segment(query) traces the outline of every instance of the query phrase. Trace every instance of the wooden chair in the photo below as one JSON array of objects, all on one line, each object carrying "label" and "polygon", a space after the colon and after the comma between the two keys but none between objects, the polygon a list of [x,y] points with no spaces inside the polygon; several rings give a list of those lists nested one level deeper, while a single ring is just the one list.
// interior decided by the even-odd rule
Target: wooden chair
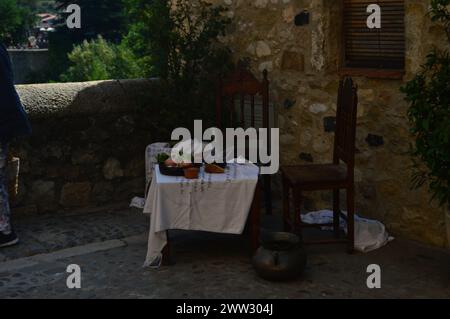
[{"label": "wooden chair", "polygon": [[[240,127],[245,129],[251,127],[256,127],[259,121],[259,128],[268,128],[270,133],[269,112],[269,87],[268,74],[267,70],[263,70],[263,78],[261,82],[256,79],[252,73],[240,65],[228,78],[219,80],[217,87],[216,100],[216,126],[221,129]],[[271,179],[270,174],[262,176],[266,214],[272,214]],[[256,103],[256,97],[261,97],[261,103]],[[268,150],[270,154],[270,144],[268,141]],[[261,108],[258,111],[257,107]]]},{"label": "wooden chair", "polygon": [[[251,249],[251,253],[254,254],[259,247],[260,229],[260,215],[261,217],[260,208],[261,194],[260,187],[259,183],[256,188],[253,200],[251,206],[246,230],[249,234],[250,245]],[[169,231],[166,231],[167,239],[167,243],[162,252],[162,265],[169,266],[174,264],[171,254],[172,247],[171,240],[169,236]]]},{"label": "wooden chair", "polygon": [[[348,243],[348,249],[350,253],[354,251],[354,167],[357,106],[358,102],[357,89],[350,77],[340,81],[338,96],[337,109],[336,129],[334,146],[333,163],[329,164],[304,165],[296,166],[285,166],[281,168],[283,184],[283,213],[285,229],[296,233],[302,236],[302,228],[307,227],[333,226],[335,239],[310,241],[303,241],[307,244],[344,242]],[[302,191],[318,191],[320,190],[333,190],[333,203],[334,219],[332,224],[322,225],[310,225],[301,222]],[[341,215],[339,189],[346,189],[347,199],[347,216],[343,216],[347,221],[348,238],[340,239],[340,231],[339,227]],[[290,212],[290,194],[292,190],[295,215],[293,221]]]}]

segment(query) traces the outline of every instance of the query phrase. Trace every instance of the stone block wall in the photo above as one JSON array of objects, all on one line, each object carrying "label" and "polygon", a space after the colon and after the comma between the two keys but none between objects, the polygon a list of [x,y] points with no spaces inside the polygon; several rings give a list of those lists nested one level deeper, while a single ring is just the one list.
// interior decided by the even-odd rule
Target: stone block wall
[{"label": "stone block wall", "polygon": [[145,186],[144,167],[144,152],[147,145],[153,142],[170,138],[167,132],[172,129],[169,123],[164,126],[164,120],[160,115],[162,106],[155,101],[159,85],[157,80],[126,80],[57,84],[22,85],[16,86],[31,120],[33,128],[33,134],[12,143],[12,154],[21,158],[19,194],[15,207],[23,211],[40,213],[91,208],[106,205],[127,202],[135,195],[143,196]]},{"label": "stone block wall", "polygon": [[[158,82],[150,80],[128,80],[79,83],[32,85],[18,86],[19,93],[31,118],[34,131],[32,136],[13,143],[13,153],[22,159],[18,207],[37,212],[51,212],[82,207],[94,207],[117,202],[129,201],[133,195],[144,195],[144,148],[151,142],[167,140],[173,128],[181,126],[173,118],[168,120],[166,106],[157,98],[160,91]],[[329,162],[331,159],[339,73],[342,14],[338,0],[210,0],[227,6],[233,22],[228,36],[220,40],[231,48],[236,60],[248,59],[255,75],[267,68],[271,85],[271,98],[276,107],[277,122],[281,135],[281,164]],[[444,211],[431,201],[427,189],[411,190],[408,148],[413,141],[409,133],[406,103],[398,88],[418,71],[431,46],[445,46],[443,30],[431,24],[426,14],[430,0],[405,0],[406,12],[406,66],[404,79],[395,80],[353,77],[359,87],[359,103],[357,136],[356,175],[357,212],[364,216],[378,219],[385,223],[392,234],[440,246],[445,246]],[[330,208],[330,193],[320,193],[307,201],[306,209]],[[310,25],[296,27],[293,22],[295,15],[306,9],[311,13]]]},{"label": "stone block wall", "polygon": [[[332,156],[334,121],[341,54],[342,14],[339,0],[211,0],[211,2],[224,5],[229,9],[228,15],[234,19],[228,36],[220,40],[232,49],[236,60],[248,59],[255,74],[267,69],[271,83],[271,97],[277,106],[278,124],[281,136],[281,160],[282,164],[330,162]],[[444,211],[431,202],[427,189],[411,190],[410,175],[411,159],[407,153],[413,140],[410,135],[407,117],[407,105],[398,88],[418,71],[432,45],[440,47],[446,45],[444,30],[432,24],[426,14],[429,4],[429,0],[405,0],[406,44],[406,64],[405,75],[402,80],[376,79],[362,76],[354,78],[359,87],[359,109],[358,113],[356,169],[357,195],[357,210],[360,214],[383,221],[392,234],[440,246],[445,245]],[[324,193],[317,197],[311,196],[307,209],[330,207],[330,194]],[[310,14],[310,24],[299,27],[294,25],[294,16],[306,9]]]}]

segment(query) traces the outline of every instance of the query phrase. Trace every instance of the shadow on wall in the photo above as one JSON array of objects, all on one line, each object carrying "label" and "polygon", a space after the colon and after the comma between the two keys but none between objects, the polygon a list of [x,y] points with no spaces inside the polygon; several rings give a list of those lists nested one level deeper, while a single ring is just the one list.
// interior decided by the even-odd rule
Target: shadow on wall
[{"label": "shadow on wall", "polygon": [[165,117],[164,107],[160,101],[161,95],[160,83],[157,79],[150,80],[120,80],[93,82],[29,85],[17,86],[18,92],[29,115],[33,126],[33,133],[31,137],[24,138],[12,144],[12,153],[21,159],[20,181],[18,198],[14,206],[26,213],[39,212],[54,212],[66,209],[97,207],[122,202],[128,202],[132,196],[143,196],[145,184],[144,171],[144,152],[147,145],[153,142],[169,140],[173,128],[178,126]]}]

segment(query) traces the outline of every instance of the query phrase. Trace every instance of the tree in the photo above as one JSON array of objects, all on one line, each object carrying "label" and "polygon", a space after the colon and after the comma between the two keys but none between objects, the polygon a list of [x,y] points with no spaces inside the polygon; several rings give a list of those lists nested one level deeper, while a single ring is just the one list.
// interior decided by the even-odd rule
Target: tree
[{"label": "tree", "polygon": [[[227,64],[229,56],[227,50],[218,44],[218,37],[223,36],[230,21],[225,15],[225,8],[220,6],[214,6],[203,0],[124,0],[127,17],[130,23],[129,31],[124,40],[142,60],[143,66],[147,68],[148,75],[156,75],[164,79],[174,81],[184,81],[188,84],[198,79],[198,75],[207,70],[209,74],[223,71],[222,66]],[[210,68],[213,63],[215,68]]]},{"label": "tree", "polygon": [[[66,71],[70,63],[68,56],[75,46],[81,44],[84,40],[88,40],[96,39],[99,35],[107,41],[114,43],[119,43],[126,28],[125,23],[123,4],[122,0],[116,0],[112,1],[108,0],[58,0],[56,6],[61,15],[56,32],[50,34],[49,39],[49,46],[50,58],[52,61],[52,68],[50,76],[53,80],[58,80],[61,74]],[[66,25],[66,21],[68,14],[63,11],[71,4],[76,4],[80,6],[81,10],[81,21],[82,25],[81,29],[69,29]]]},{"label": "tree", "polygon": [[61,76],[61,80],[66,82],[90,81],[95,80],[118,79],[137,78],[141,76],[141,70],[138,66],[131,50],[123,45],[118,45],[108,42],[100,36],[97,39],[88,41],[86,39],[82,44],[75,46],[73,51],[68,55],[69,59],[72,64],[66,72]]},{"label": "tree", "polygon": [[132,49],[138,58],[138,62],[145,71],[147,76],[156,76],[160,78],[166,93],[164,103],[166,109],[172,109],[178,118],[186,118],[201,117],[206,121],[212,118],[213,112],[215,85],[217,78],[224,75],[231,68],[231,55],[229,50],[220,44],[219,37],[224,36],[230,21],[226,16],[226,9],[221,6],[215,6],[203,0],[124,0],[130,27],[129,32],[123,41]]},{"label": "tree", "polygon": [[34,14],[30,8],[24,5],[23,1],[11,0],[0,0],[0,41],[8,45],[19,44],[27,39],[27,33],[33,25],[35,18]]}]

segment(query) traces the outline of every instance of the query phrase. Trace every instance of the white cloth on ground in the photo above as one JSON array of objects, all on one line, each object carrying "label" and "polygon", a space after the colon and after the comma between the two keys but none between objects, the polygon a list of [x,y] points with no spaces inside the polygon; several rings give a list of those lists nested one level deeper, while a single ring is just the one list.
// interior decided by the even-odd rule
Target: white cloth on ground
[{"label": "white cloth on ground", "polygon": [[156,165],[154,176],[147,197],[144,212],[151,215],[147,257],[144,266],[159,267],[161,263],[162,251],[167,242],[166,229],[193,230],[231,234],[241,234],[244,229],[250,210],[258,180],[259,168],[252,164],[229,164],[225,174],[207,174],[201,169],[198,180],[189,180],[182,177],[174,177],[162,175]]},{"label": "white cloth on ground", "polygon": [[131,207],[141,209],[143,209],[145,204],[145,198],[138,197],[134,197],[131,201],[130,205],[128,206]]},{"label": "white cloth on ground", "polygon": [[[389,235],[385,227],[381,222],[374,220],[363,218],[355,214],[355,225],[354,229],[355,233],[355,249],[361,252],[366,253],[382,247],[394,239],[394,238]],[[311,212],[302,216],[302,221],[308,224],[325,224],[333,222],[333,212],[329,210],[322,210],[315,212]],[[347,221],[340,217],[340,228],[347,232]],[[346,216],[346,211],[342,213]],[[330,227],[322,227],[325,228],[330,229]]]}]

